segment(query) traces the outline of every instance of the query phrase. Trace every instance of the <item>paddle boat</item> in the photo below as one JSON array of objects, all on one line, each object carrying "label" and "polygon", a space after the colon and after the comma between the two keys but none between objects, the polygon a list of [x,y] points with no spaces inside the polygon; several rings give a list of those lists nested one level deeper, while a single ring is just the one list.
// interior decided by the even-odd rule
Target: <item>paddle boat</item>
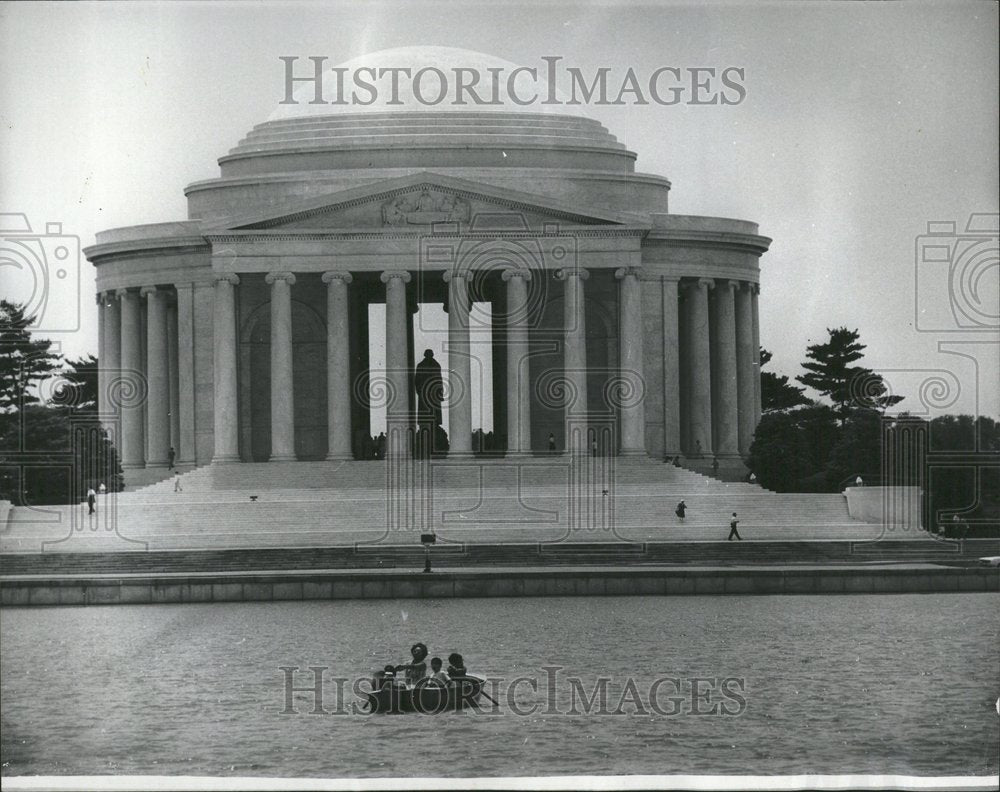
[{"label": "paddle boat", "polygon": [[436,714],[476,707],[480,696],[484,695],[483,687],[485,680],[471,675],[467,675],[442,682],[429,677],[420,680],[416,685],[408,686],[399,680],[387,679],[380,682],[381,686],[367,693],[368,706],[373,713],[411,713]]}]

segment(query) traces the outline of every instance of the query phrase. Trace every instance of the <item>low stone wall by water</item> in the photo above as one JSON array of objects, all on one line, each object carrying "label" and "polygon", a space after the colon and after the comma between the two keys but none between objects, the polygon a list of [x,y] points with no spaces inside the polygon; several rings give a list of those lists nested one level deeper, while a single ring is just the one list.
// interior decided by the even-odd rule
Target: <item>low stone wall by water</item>
[{"label": "low stone wall by water", "polygon": [[553,568],[436,571],[429,574],[413,571],[359,571],[255,573],[45,577],[41,576],[7,577],[0,581],[0,604],[7,606],[186,603],[341,599],[586,596],[633,595],[705,595],[972,592],[1000,591],[1000,571],[994,568],[910,565],[872,567],[667,569],[663,568]]}]

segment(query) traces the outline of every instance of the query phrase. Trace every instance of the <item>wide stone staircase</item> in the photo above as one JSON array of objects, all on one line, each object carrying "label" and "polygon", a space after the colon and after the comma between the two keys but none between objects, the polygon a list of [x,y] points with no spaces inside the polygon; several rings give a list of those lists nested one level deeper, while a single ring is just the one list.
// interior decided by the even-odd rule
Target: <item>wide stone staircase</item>
[{"label": "wide stone staircase", "polygon": [[[456,559],[471,546],[493,547],[492,555],[512,560],[521,552],[537,558],[544,548],[565,545],[599,548],[579,551],[609,555],[638,552],[635,547],[674,543],[676,558],[699,556],[701,543],[708,558],[719,557],[719,544],[727,538],[731,512],[738,512],[743,543],[725,553],[782,555],[781,543],[928,541],[928,535],[917,526],[865,523],[851,519],[841,494],[776,494],[751,484],[722,482],[690,471],[646,459],[547,456],[527,458],[414,461],[399,465],[384,462],[311,462],[211,465],[139,489],[101,497],[96,515],[88,515],[86,505],[14,507],[0,526],[0,553],[99,553],[141,551],[279,551],[298,548],[347,548],[371,554],[392,546],[394,559],[408,553],[421,558],[420,534],[433,531],[437,535],[436,558]],[[689,508],[683,521],[675,516],[673,508],[683,498]],[[767,543],[770,549],[750,550],[752,543]],[[253,564],[265,563],[268,556],[257,556]],[[562,549],[563,560],[573,555]]]}]

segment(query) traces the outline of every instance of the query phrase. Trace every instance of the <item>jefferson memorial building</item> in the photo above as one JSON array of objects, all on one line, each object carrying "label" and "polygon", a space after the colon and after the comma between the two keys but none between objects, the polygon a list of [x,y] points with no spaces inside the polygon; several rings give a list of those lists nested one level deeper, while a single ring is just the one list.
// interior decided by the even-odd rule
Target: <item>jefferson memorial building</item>
[{"label": "jefferson memorial building", "polygon": [[[102,414],[116,416],[116,442],[127,480],[141,468],[165,470],[172,448],[178,465],[363,458],[371,436],[386,430],[388,454],[413,455],[423,395],[415,388],[422,306],[444,307],[448,320],[439,326],[443,417],[438,454],[452,457],[478,453],[472,406],[492,431],[492,453],[508,455],[565,451],[680,459],[687,467],[740,471],[760,415],[758,300],[759,259],[771,242],[749,221],[669,213],[669,179],[636,170],[637,157],[596,120],[568,113],[419,108],[368,110],[307,106],[257,125],[219,161],[220,176],[187,186],[188,220],[105,230],[85,253],[97,269]],[[488,363],[477,353],[488,342]]]}]

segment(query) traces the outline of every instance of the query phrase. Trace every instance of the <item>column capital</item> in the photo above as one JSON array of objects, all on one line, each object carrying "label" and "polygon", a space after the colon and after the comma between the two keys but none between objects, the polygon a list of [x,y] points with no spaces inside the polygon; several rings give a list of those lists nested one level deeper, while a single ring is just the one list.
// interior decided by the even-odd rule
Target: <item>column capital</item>
[{"label": "column capital", "polygon": [[213,282],[217,284],[225,282],[235,286],[240,284],[240,279],[238,275],[234,273],[219,273],[214,276]]},{"label": "column capital", "polygon": [[526,281],[531,280],[531,271],[526,269],[514,268],[507,268],[501,271],[501,277],[504,282],[508,282],[514,278],[520,278]]},{"label": "column capital", "polygon": [[469,280],[469,272],[462,270],[446,270],[442,276],[445,283],[449,283],[454,279],[465,280]]},{"label": "column capital", "polygon": [[350,272],[344,271],[338,271],[332,270],[323,272],[321,279],[323,283],[329,284],[335,281],[339,281],[345,284],[349,284],[353,281],[353,277]]},{"label": "column capital", "polygon": [[193,291],[194,284],[190,282],[186,282],[182,283],[177,283],[173,284],[175,290],[179,292],[183,290],[189,291]]},{"label": "column capital", "polygon": [[140,296],[144,297],[149,295],[154,294],[160,291],[157,286],[144,286],[140,288],[139,292]]},{"label": "column capital", "polygon": [[619,280],[623,280],[628,277],[634,277],[638,279],[642,278],[644,271],[642,267],[634,266],[627,266],[616,269],[614,273],[615,278]]},{"label": "column capital", "polygon": [[740,288],[740,282],[736,280],[732,279],[727,279],[725,280],[717,280],[716,282],[720,288],[725,289],[727,288],[734,292]]},{"label": "column capital", "polygon": [[282,281],[287,282],[290,286],[295,284],[296,280],[294,273],[287,271],[281,271],[279,272],[270,272],[265,277],[265,283],[272,285],[278,281]]},{"label": "column capital", "polygon": [[119,288],[113,292],[114,296],[119,299],[123,298],[128,295],[130,290],[127,288]]},{"label": "column capital", "polygon": [[381,282],[388,284],[393,279],[399,279],[405,284],[411,282],[411,276],[409,272],[404,270],[388,270],[382,272],[380,276]]},{"label": "column capital", "polygon": [[694,289],[699,289],[703,288],[712,289],[715,287],[715,280],[710,278],[698,278],[696,279],[684,280],[681,284],[681,288]]},{"label": "column capital", "polygon": [[568,267],[555,270],[554,276],[559,280],[565,280],[571,277],[577,277],[583,280],[587,280],[589,277],[589,271],[581,267]]}]

